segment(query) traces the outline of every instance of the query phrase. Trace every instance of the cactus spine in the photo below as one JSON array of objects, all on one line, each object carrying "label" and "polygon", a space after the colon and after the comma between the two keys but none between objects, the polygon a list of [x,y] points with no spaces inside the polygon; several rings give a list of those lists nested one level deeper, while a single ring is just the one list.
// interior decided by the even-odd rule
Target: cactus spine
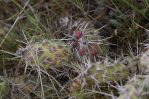
[{"label": "cactus spine", "polygon": [[125,86],[121,88],[122,90],[120,92],[120,96],[116,99],[148,99],[149,95],[148,96],[149,87],[148,82],[149,84],[149,78],[148,80],[149,76],[148,75],[146,76],[141,75],[137,75],[135,76],[131,79],[129,80]]}]

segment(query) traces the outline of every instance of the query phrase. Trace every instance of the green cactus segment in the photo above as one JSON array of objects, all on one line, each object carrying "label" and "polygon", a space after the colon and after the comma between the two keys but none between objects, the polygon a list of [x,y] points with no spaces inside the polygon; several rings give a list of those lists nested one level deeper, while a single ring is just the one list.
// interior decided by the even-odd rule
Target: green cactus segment
[{"label": "green cactus segment", "polygon": [[120,95],[117,99],[148,99],[149,95],[148,97],[149,88],[149,84],[148,86],[149,82],[149,78],[148,80],[149,76],[137,75],[136,77],[135,75],[132,79],[128,81],[126,85],[122,88]]},{"label": "green cactus segment", "polygon": [[124,78],[127,78],[130,74],[130,72],[126,66],[122,64],[115,64],[107,66],[103,64],[95,63],[88,71],[86,77],[85,77],[87,81],[87,83],[91,84],[96,82],[99,83],[113,82],[118,81]]},{"label": "green cactus segment", "polygon": [[8,83],[6,81],[2,80],[0,80],[0,99],[4,99],[4,98],[8,93]]},{"label": "green cactus segment", "polygon": [[46,69],[48,69],[52,66],[59,67],[63,64],[68,63],[71,55],[71,51],[70,47],[65,45],[65,44],[59,42],[49,41],[44,41],[36,43],[35,43],[27,46],[24,55],[23,55],[25,60],[29,65],[34,66],[41,66]]},{"label": "green cactus segment", "polygon": [[[80,80],[81,83],[80,84],[75,82],[76,81],[71,82],[69,88],[67,89],[71,89],[70,93],[77,92],[81,91],[82,86],[83,88],[84,89],[94,90],[96,89],[92,89],[98,84],[100,87],[100,85],[104,85],[107,89],[99,89],[106,93],[114,92],[114,94],[118,95],[117,90],[114,89],[109,87],[110,86],[106,84],[113,83],[111,84],[117,83],[122,81],[126,83],[126,82],[128,79],[128,78],[132,77],[138,73],[145,71],[142,68],[140,64],[139,66],[139,58],[137,57],[125,57],[123,60],[116,63],[112,63],[106,64],[98,62],[92,64],[90,68],[88,68],[86,72],[82,78],[78,78],[78,82]],[[85,86],[81,85],[85,80]],[[97,91],[99,91],[98,88]],[[86,92],[85,90],[84,94]],[[125,99],[124,97],[123,99]]]}]

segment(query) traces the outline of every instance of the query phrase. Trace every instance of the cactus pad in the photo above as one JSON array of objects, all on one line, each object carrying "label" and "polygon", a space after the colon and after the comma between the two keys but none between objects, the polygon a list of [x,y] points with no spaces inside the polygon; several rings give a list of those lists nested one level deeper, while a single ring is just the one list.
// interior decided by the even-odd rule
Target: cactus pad
[{"label": "cactus pad", "polygon": [[69,62],[70,57],[71,55],[71,51],[69,47],[70,46],[65,45],[64,43],[44,40],[45,41],[39,42],[38,42],[31,44],[26,47],[24,52],[23,57],[27,64],[31,65],[32,66],[41,66],[46,69],[48,69],[52,66],[58,67],[65,63]]}]

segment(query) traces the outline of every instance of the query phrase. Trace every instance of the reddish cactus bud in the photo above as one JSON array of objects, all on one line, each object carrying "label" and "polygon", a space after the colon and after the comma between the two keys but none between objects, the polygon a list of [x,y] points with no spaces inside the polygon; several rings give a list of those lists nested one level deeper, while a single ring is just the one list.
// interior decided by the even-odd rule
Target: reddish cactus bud
[{"label": "reddish cactus bud", "polygon": [[71,45],[73,49],[74,48],[77,47],[78,43],[78,41],[72,41]]},{"label": "reddish cactus bud", "polygon": [[98,55],[97,54],[97,51],[95,49],[91,51],[91,55],[94,56]]},{"label": "reddish cactus bud", "polygon": [[75,36],[78,40],[79,39],[82,37],[82,32],[78,31],[76,33],[75,31]]},{"label": "reddish cactus bud", "polygon": [[80,56],[83,56],[85,54],[85,50],[82,48],[81,47],[78,51]]}]

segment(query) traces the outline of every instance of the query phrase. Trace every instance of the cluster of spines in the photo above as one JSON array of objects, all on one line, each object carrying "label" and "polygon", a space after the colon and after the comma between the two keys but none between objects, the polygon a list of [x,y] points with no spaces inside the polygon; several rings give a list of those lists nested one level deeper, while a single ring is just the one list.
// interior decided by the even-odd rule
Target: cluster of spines
[{"label": "cluster of spines", "polygon": [[[139,72],[142,73],[144,71],[145,71],[143,67],[140,66],[139,61],[140,61],[138,57],[126,57],[125,62],[126,61],[127,61],[127,65],[124,61],[122,62],[114,63],[109,65],[97,62],[93,64],[92,65],[83,76],[83,78],[77,78],[79,79],[81,83],[77,84],[79,83],[71,82],[69,86],[71,85],[71,88],[69,87],[71,90],[72,88],[74,93],[75,91],[75,95],[77,92],[79,93],[78,89],[80,89],[80,92],[82,91],[81,88],[83,88],[83,87],[88,89],[89,90],[95,90],[91,88],[95,88],[96,85],[103,86],[101,85],[105,86],[106,85],[110,92],[110,89],[112,93],[113,89],[108,88],[109,85],[107,84],[111,83],[111,84],[116,87],[116,83],[117,84],[122,81],[125,80],[127,80],[135,75]],[[83,81],[85,81],[84,86],[83,83],[82,85]],[[126,98],[122,98],[120,99],[124,99]],[[77,89],[77,90],[73,90],[75,89]],[[98,90],[96,90],[96,91],[100,91]],[[76,86],[73,86],[74,85]],[[80,88],[79,87],[80,85]]]}]

